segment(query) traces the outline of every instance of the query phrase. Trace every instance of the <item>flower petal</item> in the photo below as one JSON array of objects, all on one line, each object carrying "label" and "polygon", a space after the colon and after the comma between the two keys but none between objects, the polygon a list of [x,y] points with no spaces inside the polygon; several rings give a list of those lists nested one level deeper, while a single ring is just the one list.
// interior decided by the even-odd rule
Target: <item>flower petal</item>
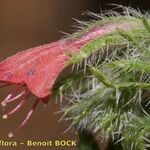
[{"label": "flower petal", "polygon": [[51,95],[53,86],[57,78],[65,67],[66,60],[67,62],[69,58],[70,57],[65,54],[65,51],[77,52],[81,50],[79,49],[86,44],[91,40],[95,39],[95,38],[103,36],[116,30],[116,28],[121,28],[127,30],[136,26],[132,23],[117,23],[109,24],[111,23],[108,24],[104,24],[106,25],[96,27],[87,33],[78,38],[71,41],[72,40],[63,39],[52,43],[29,49],[25,51],[22,51],[8,58],[0,63],[0,81],[11,83],[20,83],[24,82],[27,86],[30,91],[39,98],[43,99],[49,95]]}]

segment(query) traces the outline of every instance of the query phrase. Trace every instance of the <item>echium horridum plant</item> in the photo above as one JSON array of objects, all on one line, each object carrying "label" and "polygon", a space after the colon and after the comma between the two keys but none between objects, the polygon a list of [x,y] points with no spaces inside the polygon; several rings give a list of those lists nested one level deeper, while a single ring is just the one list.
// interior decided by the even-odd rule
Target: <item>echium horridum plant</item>
[{"label": "echium horridum plant", "polygon": [[[121,147],[126,150],[134,149],[139,150],[147,149],[150,145],[149,137],[150,131],[149,103],[150,91],[149,93],[150,85],[150,24],[149,26],[150,19],[148,14],[142,14],[133,9],[123,8],[123,12],[120,14],[113,11],[101,14],[95,14],[91,13],[96,19],[89,22],[80,22],[82,29],[71,35],[58,41],[48,44],[22,51],[8,58],[0,63],[0,75],[1,87],[13,84],[16,84],[16,88],[0,103],[4,107],[15,101],[20,101],[18,105],[12,110],[2,116],[5,119],[7,119],[16,112],[29,100],[31,95],[35,95],[35,103],[21,124],[13,131],[9,133],[9,137],[13,137],[27,122],[30,118],[35,108],[40,101],[46,103],[47,103],[52,95],[57,96],[59,95],[61,100],[66,101],[64,106],[61,108],[64,113],[63,118],[71,120],[71,127],[74,126],[80,131],[87,131],[94,135],[95,134],[104,139],[111,139],[114,144],[120,143]],[[72,66],[72,72],[61,81],[54,86],[55,82],[67,66]],[[81,145],[80,149],[88,149]]]},{"label": "echium horridum plant", "polygon": [[[71,120],[71,127],[74,126],[81,132],[87,131],[97,136],[97,139],[108,139],[112,141],[115,149],[134,150],[142,150],[150,148],[150,21],[149,14],[143,14],[130,8],[123,8],[123,13],[112,12],[112,11],[102,15],[96,14],[91,14],[99,20],[91,22],[83,29],[68,38],[75,40],[81,39],[85,41],[92,36],[92,40],[88,41],[80,50],[77,54],[72,54],[72,56],[68,63],[73,65],[71,76],[64,81],[62,83],[59,88],[60,93],[68,103],[61,109],[64,113],[64,119]],[[91,149],[86,147],[86,145],[81,145],[80,149],[84,150]]]}]

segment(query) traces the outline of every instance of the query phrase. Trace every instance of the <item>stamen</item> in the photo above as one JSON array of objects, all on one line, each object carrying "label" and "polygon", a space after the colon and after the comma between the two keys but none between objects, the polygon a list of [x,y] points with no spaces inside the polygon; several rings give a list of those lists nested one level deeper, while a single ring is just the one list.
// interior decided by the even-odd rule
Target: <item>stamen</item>
[{"label": "stamen", "polygon": [[3,115],[2,117],[3,119],[7,119],[9,115],[11,115],[18,111],[24,104],[28,99],[30,95],[29,93],[17,106],[8,113]]},{"label": "stamen", "polygon": [[15,100],[20,98],[20,97],[26,93],[26,90],[24,90],[21,92],[16,96],[15,97],[8,100],[5,102],[7,103],[15,101]]},{"label": "stamen", "polygon": [[33,105],[31,109],[28,113],[26,117],[23,121],[14,131],[15,132],[10,132],[8,135],[9,138],[12,138],[16,132],[17,133],[22,127],[26,126],[25,125],[31,117],[31,116],[34,111],[34,110],[36,107],[39,101],[39,99],[37,99],[35,103]]},{"label": "stamen", "polygon": [[2,107],[5,107],[6,105],[6,103],[5,102],[1,102]]},{"label": "stamen", "polygon": [[8,117],[7,113],[6,115],[5,113],[2,117],[3,119],[7,119]]},{"label": "stamen", "polygon": [[6,104],[14,101],[17,99],[18,99],[27,92],[25,91],[27,90],[24,90],[21,92],[16,96],[12,98],[11,99],[12,95],[13,94],[8,95],[5,100],[1,102],[1,104],[4,108],[6,105]]},{"label": "stamen", "polygon": [[2,106],[5,107],[7,102],[11,99],[14,94],[25,84],[23,82],[21,83],[14,89],[12,93],[7,96],[1,103]]}]

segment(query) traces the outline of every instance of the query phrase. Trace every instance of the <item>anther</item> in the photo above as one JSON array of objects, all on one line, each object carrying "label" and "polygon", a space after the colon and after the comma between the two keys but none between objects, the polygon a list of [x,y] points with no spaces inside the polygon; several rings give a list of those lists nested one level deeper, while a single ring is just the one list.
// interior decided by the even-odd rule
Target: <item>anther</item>
[{"label": "anther", "polygon": [[7,119],[8,117],[7,113],[6,115],[5,113],[2,117],[3,119]]},{"label": "anther", "polygon": [[12,138],[14,135],[11,131],[8,135],[9,138]]},{"label": "anther", "polygon": [[3,101],[4,102],[1,102],[2,107],[5,107],[6,105],[7,104]]}]

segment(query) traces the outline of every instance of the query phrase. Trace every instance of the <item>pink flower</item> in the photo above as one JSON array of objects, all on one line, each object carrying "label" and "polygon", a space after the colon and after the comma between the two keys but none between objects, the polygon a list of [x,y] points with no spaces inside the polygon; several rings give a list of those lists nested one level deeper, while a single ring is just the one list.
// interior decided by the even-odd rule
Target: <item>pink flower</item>
[{"label": "pink flower", "polygon": [[8,104],[19,99],[21,100],[18,105],[14,109],[7,113],[3,115],[3,118],[6,119],[11,115],[18,111],[25,103],[29,99],[32,94],[35,95],[35,102],[32,108],[28,112],[26,117],[20,125],[12,132],[7,136],[11,137],[21,128],[25,125],[30,118],[39,101],[47,103],[52,93],[53,86],[56,80],[62,71],[66,67],[66,63],[69,59],[69,56],[64,52],[66,51],[78,53],[82,47],[90,41],[98,37],[103,36],[113,31],[117,28],[131,28],[133,24],[125,23],[119,24],[115,23],[113,24],[106,24],[102,26],[93,28],[87,33],[83,35],[78,39],[74,40],[68,40],[64,39],[48,44],[22,51],[14,55],[9,57],[5,60],[0,63],[0,75],[1,87],[6,86],[13,84],[17,84],[17,87],[11,92],[8,95],[1,103],[4,108]]}]

